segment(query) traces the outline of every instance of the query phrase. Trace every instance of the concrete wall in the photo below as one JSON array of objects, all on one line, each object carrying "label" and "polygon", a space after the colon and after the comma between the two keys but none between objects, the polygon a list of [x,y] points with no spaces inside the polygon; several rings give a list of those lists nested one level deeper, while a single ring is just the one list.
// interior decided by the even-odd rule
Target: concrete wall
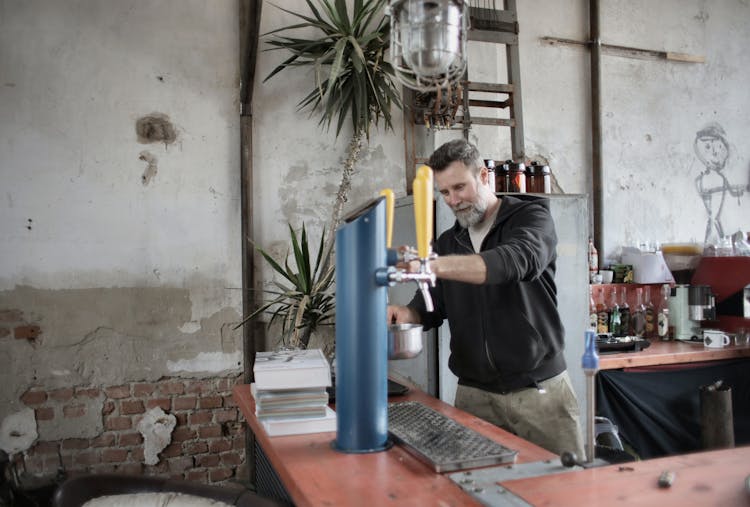
[{"label": "concrete wall", "polygon": [[[604,190],[604,263],[618,258],[622,246],[633,246],[644,240],[664,242],[704,241],[709,214],[702,197],[711,200],[712,214],[719,217],[726,234],[749,229],[750,204],[747,194],[750,183],[750,148],[747,143],[750,68],[743,53],[750,36],[750,3],[743,1],[668,0],[659,2],[615,0],[601,2],[601,42],[608,44],[705,56],[705,63],[685,63],[645,57],[628,58],[605,53],[601,59]],[[532,0],[518,2],[521,47],[521,68],[527,157],[547,161],[564,193],[590,193],[591,180],[591,116],[589,50],[581,47],[550,46],[541,37],[556,37],[586,41],[588,36],[588,2],[569,0],[560,1]],[[722,171],[726,179],[726,187],[714,170],[706,180],[716,178],[716,192],[700,194],[695,181],[706,168],[693,150],[697,133],[712,124],[722,126],[730,152]],[[470,79],[505,79],[503,48],[481,43],[469,43],[478,56],[470,60]],[[510,152],[507,136],[498,137],[495,129],[482,127],[475,129],[475,137],[485,153],[497,159],[507,159]]]},{"label": "concrete wall", "polygon": [[[236,2],[178,1],[0,1],[0,171],[2,175],[0,245],[0,421],[30,405],[36,412],[38,438],[66,449],[65,438],[91,439],[114,430],[106,425],[107,395],[78,399],[77,394],[54,405],[23,403],[25,393],[60,389],[97,390],[142,383],[235,377],[241,372],[241,332],[231,330],[240,317],[241,244],[239,206],[238,27]],[[97,455],[95,461],[66,463],[75,468],[125,462]],[[140,394],[124,398],[140,404],[140,419],[151,397]],[[121,407],[117,398],[114,415],[132,417],[134,405]],[[174,412],[186,401],[160,400],[159,404]],[[212,416],[203,423],[221,429],[222,422]]]},{"label": "concrete wall", "polygon": [[[701,55],[707,60],[703,65],[651,59],[637,59],[606,55],[602,57],[602,105],[604,188],[604,259],[616,257],[622,245],[632,245],[641,240],[666,242],[704,240],[708,214],[696,187],[696,179],[705,168],[694,153],[695,134],[714,122],[722,126],[731,149],[723,172],[730,186],[750,191],[750,146],[746,143],[750,94],[746,91],[750,70],[742,53],[750,37],[750,4],[745,1],[601,1],[601,37],[603,43]],[[520,2],[522,64],[527,150],[547,156],[564,192],[585,192],[589,189],[590,147],[590,118],[588,50],[547,46],[538,39],[548,35],[586,40],[588,13],[585,2],[531,2]],[[713,195],[713,209],[722,194],[727,198],[720,216],[726,233],[750,229],[750,203],[747,195],[731,198],[723,191]]]},{"label": "concrete wall", "polygon": [[[201,0],[0,0],[0,175],[2,179],[0,238],[0,419],[24,409],[24,392],[70,387],[93,388],[177,378],[218,378],[239,374],[241,341],[231,327],[240,318],[240,260],[237,2]],[[602,65],[605,191],[605,257],[615,257],[620,247],[641,240],[680,241],[704,239],[708,214],[694,182],[704,167],[693,150],[696,133],[712,123],[721,125],[731,150],[723,172],[730,187],[746,188],[750,175],[750,148],[747,144],[750,70],[745,53],[750,37],[750,4],[745,0],[613,0],[602,3],[602,40],[607,43],[704,55],[707,63],[698,64],[604,56]],[[254,89],[254,241],[278,254],[286,250],[287,222],[319,231],[328,219],[349,137],[346,127],[339,139],[318,126],[318,116],[297,111],[295,105],[314,85],[309,68],[283,72],[264,84],[262,80],[286,56],[278,51],[259,52]],[[588,193],[590,185],[590,113],[588,51],[582,48],[552,47],[539,40],[546,35],[586,40],[588,11],[584,0],[525,0],[519,3],[524,118],[528,156],[548,161],[564,193]],[[405,195],[401,115],[394,115],[396,132],[375,131],[360,160],[347,210],[388,186]],[[499,47],[471,47],[471,79],[504,81],[504,51]],[[719,218],[727,232],[748,228],[748,195],[726,198]],[[488,157],[507,159],[510,145],[500,133],[478,129],[472,134]],[[296,22],[295,18],[264,1],[261,33]],[[304,0],[286,0],[284,7],[306,13]],[[39,440],[60,438],[40,425]],[[75,431],[93,435],[99,430],[93,423]],[[259,279],[268,280],[269,272],[259,267]],[[440,132],[434,143],[455,134]],[[728,189],[713,194],[713,204]]]},{"label": "concrete wall", "polygon": [[[647,57],[629,58],[607,54],[602,57],[602,95],[605,239],[602,257],[605,261],[617,259],[621,248],[645,240],[664,242],[704,241],[709,214],[695,181],[706,168],[695,152],[696,133],[715,123],[723,129],[730,152],[722,171],[727,181],[727,188],[710,195],[713,216],[719,215],[725,234],[749,229],[747,187],[750,183],[750,150],[744,142],[750,96],[747,92],[750,70],[742,54],[750,38],[747,22],[750,6],[747,1],[664,0],[655,5],[647,1],[614,0],[601,3],[601,30],[603,43],[704,56],[706,63],[687,63]],[[588,2],[580,0],[526,0],[518,2],[521,46],[521,73],[527,157],[549,162],[562,193],[590,193],[591,181],[591,121],[589,51],[583,47],[549,46],[541,37],[552,36],[586,41],[588,34]],[[332,134],[321,133],[316,124],[319,116],[296,112],[295,105],[313,85],[309,70],[284,71],[267,82],[255,84],[255,163],[258,186],[255,198],[265,218],[256,219],[256,234],[271,246],[275,240],[285,241],[285,221],[323,224],[328,216],[328,202],[338,184],[338,164],[345,151],[345,135],[334,143]],[[392,186],[399,196],[405,192],[402,171],[402,130],[399,125],[395,133],[374,136],[351,195],[351,203],[360,202],[383,186]],[[505,82],[505,55],[504,46],[470,42],[469,77],[478,81]],[[478,126],[470,134],[487,156],[502,160],[510,157],[509,135],[501,129]],[[260,31],[265,32],[295,22],[293,17],[266,3]],[[263,78],[285,57],[278,50],[259,54],[257,76]],[[428,146],[462,134],[454,131],[438,131]],[[306,10],[302,0],[290,0],[287,4]],[[720,214],[717,207],[722,194],[725,199]]]}]

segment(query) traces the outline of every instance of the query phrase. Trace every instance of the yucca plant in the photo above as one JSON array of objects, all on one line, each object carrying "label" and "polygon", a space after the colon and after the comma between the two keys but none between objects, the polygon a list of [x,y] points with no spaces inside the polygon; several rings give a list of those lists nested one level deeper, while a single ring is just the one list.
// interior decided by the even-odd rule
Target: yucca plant
[{"label": "yucca plant", "polygon": [[[274,49],[288,50],[292,54],[265,78],[264,82],[283,70],[303,66],[315,67],[313,88],[298,104],[298,109],[310,109],[310,115],[318,111],[321,115],[319,123],[329,129],[335,119],[337,138],[349,118],[352,132],[342,170],[342,175],[328,228],[331,233],[324,248],[323,267],[327,268],[331,263],[336,229],[351,186],[356,164],[364,144],[369,141],[370,129],[382,119],[386,130],[393,130],[391,119],[391,106],[402,107],[393,67],[384,59],[390,43],[390,25],[384,13],[387,0],[354,0],[351,17],[345,0],[305,0],[312,14],[306,15],[276,6],[280,9],[301,19],[300,23],[275,30],[264,35],[273,37],[266,42]],[[298,29],[313,29],[317,36],[313,38],[302,38],[279,33]]]},{"label": "yucca plant", "polygon": [[326,232],[323,231],[314,264],[312,264],[306,229],[304,223],[299,238],[290,224],[288,225],[295,267],[290,266],[288,251],[285,258],[283,267],[266,251],[259,247],[256,248],[282,280],[276,280],[272,282],[273,289],[262,290],[268,297],[259,308],[241,322],[236,328],[263,314],[269,315],[268,327],[277,322],[281,327],[281,342],[283,346],[295,348],[306,348],[313,332],[324,326],[333,325],[335,316],[335,296],[332,289],[334,271],[333,266],[327,267],[322,266],[324,244]]}]

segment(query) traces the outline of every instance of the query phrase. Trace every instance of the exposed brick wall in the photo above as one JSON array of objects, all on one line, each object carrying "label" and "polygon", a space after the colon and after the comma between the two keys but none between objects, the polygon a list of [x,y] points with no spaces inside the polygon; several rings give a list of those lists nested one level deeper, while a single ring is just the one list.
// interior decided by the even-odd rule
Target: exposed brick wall
[{"label": "exposed brick wall", "polygon": [[12,336],[16,339],[24,339],[32,343],[35,342],[42,332],[40,326],[35,323],[26,321],[22,310],[16,309],[0,309],[0,338]]},{"label": "exposed brick wall", "polygon": [[[73,419],[84,415],[88,405],[82,402],[86,398],[104,397],[102,412],[103,432],[92,438],[71,438],[53,441],[39,441],[21,457],[19,465],[28,473],[39,476],[54,476],[61,466],[68,475],[111,472],[177,478],[206,483],[222,482],[238,475],[244,476],[244,426],[237,408],[231,397],[231,389],[242,377],[191,379],[168,378],[152,383],[139,382],[99,388],[87,386],[52,390],[30,389],[19,398],[23,403],[34,410],[38,420]],[[172,434],[172,441],[159,455],[160,461],[154,466],[144,465],[143,439],[136,427],[146,411],[153,407],[159,407],[176,417],[177,423]]]}]

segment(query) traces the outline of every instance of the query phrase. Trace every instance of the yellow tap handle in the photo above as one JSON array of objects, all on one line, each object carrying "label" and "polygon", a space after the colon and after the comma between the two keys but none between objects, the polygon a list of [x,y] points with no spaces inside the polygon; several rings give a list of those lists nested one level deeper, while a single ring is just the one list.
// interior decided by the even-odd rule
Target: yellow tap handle
[{"label": "yellow tap handle", "polygon": [[388,188],[381,190],[380,195],[385,197],[386,201],[386,248],[391,248],[392,241],[392,237],[394,213],[394,193],[392,189]]},{"label": "yellow tap handle", "polygon": [[417,247],[419,257],[423,259],[428,258],[430,251],[430,242],[433,230],[433,187],[432,172],[430,168],[426,166],[422,166],[417,170],[417,175],[413,183],[413,191]]}]

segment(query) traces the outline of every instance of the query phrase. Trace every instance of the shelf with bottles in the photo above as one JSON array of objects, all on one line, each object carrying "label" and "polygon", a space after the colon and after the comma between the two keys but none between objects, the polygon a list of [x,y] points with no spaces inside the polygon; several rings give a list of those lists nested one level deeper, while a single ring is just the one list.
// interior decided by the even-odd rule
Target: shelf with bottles
[{"label": "shelf with bottles", "polygon": [[[671,285],[662,283],[652,284],[618,283],[609,284],[590,284],[590,318],[592,326],[594,322],[594,313],[598,314],[597,332],[608,332],[617,335],[641,336],[655,339],[658,335],[659,313],[664,308],[668,316],[668,299]],[[617,330],[613,332],[611,323],[613,307],[620,308],[625,308],[622,318],[625,322],[626,330]],[[639,332],[637,323],[642,324]],[[602,330],[602,324],[607,328]]]},{"label": "shelf with bottles", "polygon": [[[655,304],[662,296],[662,287],[664,283],[647,284],[631,283],[611,283],[607,284],[591,284],[592,294],[596,302],[599,293],[604,293],[605,301],[609,301],[609,294],[614,290],[625,290],[628,304],[632,307],[636,300],[637,288],[641,288],[644,300],[648,297]],[[672,284],[666,283],[666,285],[672,286]]]}]

